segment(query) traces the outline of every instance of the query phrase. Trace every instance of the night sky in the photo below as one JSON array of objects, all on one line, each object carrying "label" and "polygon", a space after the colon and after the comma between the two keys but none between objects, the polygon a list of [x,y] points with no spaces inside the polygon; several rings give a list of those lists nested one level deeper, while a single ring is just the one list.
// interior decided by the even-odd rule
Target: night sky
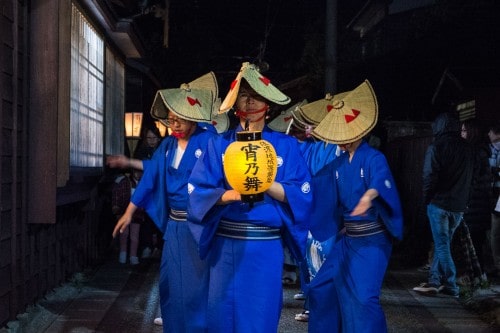
[{"label": "night sky", "polygon": [[[337,92],[351,90],[367,78],[372,83],[378,96],[382,118],[398,120],[428,120],[435,112],[430,108],[445,108],[461,99],[466,99],[482,87],[499,86],[500,69],[498,45],[500,41],[499,3],[493,0],[400,0],[390,1],[388,15],[362,38],[347,26],[367,1],[339,0],[337,22],[338,34],[337,51],[338,55]],[[270,68],[265,74],[277,85],[290,81],[303,75],[308,75],[316,80],[313,84],[315,93],[311,98],[318,99],[324,96],[325,0],[254,0],[250,1],[220,0],[207,1],[195,0],[170,0],[169,48],[162,47],[163,20],[147,15],[135,19],[149,41],[146,62],[165,87],[172,87],[191,80],[209,71],[214,71],[219,81],[221,95],[225,94],[243,61],[255,63],[266,62]],[[459,82],[460,90],[452,80],[446,79],[432,106],[431,101],[446,69]]]}]

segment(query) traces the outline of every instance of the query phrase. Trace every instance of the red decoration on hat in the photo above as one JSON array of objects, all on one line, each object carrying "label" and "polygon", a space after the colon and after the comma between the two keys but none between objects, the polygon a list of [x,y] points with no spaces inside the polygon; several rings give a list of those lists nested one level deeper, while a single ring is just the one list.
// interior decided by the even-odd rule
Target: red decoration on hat
[{"label": "red decoration on hat", "polygon": [[216,126],[217,124],[217,123],[214,119],[212,122],[212,125]]},{"label": "red decoration on hat", "polygon": [[360,113],[360,111],[353,109],[352,110],[352,111],[354,115],[347,115],[346,113],[345,117],[346,123],[348,123],[352,121],[357,118],[357,117]]},{"label": "red decoration on hat", "polygon": [[197,98],[195,99],[192,98],[188,96],[187,99],[188,103],[192,106],[195,106],[193,105],[198,104],[201,108],[201,104]]},{"label": "red decoration on hat", "polygon": [[286,122],[287,122],[294,117],[290,116],[289,117],[285,117],[282,119]]},{"label": "red decoration on hat", "polygon": [[234,90],[233,89],[236,85],[238,81],[239,80],[236,80],[232,81],[232,82],[230,86],[230,90]]},{"label": "red decoration on hat", "polygon": [[333,109],[333,105],[329,105],[331,104],[327,105],[327,112],[329,112]]},{"label": "red decoration on hat", "polygon": [[270,84],[270,80],[267,78],[263,76],[259,78],[262,83],[263,81],[264,85],[268,86]]}]

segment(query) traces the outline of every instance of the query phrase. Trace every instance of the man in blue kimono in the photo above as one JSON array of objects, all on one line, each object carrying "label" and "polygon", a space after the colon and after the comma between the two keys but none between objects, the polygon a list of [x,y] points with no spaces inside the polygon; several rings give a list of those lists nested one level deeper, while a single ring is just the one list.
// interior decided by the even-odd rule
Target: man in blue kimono
[{"label": "man in blue kimono", "polygon": [[[325,106],[329,99],[324,99],[310,103],[305,100],[284,111],[269,123],[269,127],[275,128],[275,130],[284,132],[297,138],[299,142],[299,147],[311,174],[313,176],[326,165],[331,162],[340,154],[340,150],[337,145],[324,142],[311,136],[311,132],[320,120],[327,114]],[[295,320],[308,322],[309,318],[308,302],[322,302],[323,297],[327,294],[322,289],[323,284],[311,283],[320,269],[330,251],[334,237],[332,237],[324,241],[320,242],[313,238],[309,231],[307,239],[305,258],[298,262],[300,270],[301,282],[301,293],[295,295],[294,299],[305,299],[304,306],[304,311],[295,315]],[[317,123],[305,120],[304,113],[307,111],[308,119],[315,119]],[[321,311],[319,315],[324,315]]]},{"label": "man in blue kimono", "polygon": [[[322,268],[324,263],[330,252],[335,238],[335,233],[329,238],[318,242],[309,231],[306,249],[306,255],[305,259],[301,265],[301,286],[305,297],[304,312],[295,315],[295,319],[299,321],[312,321],[312,325],[322,322],[328,327],[327,322],[328,318],[335,318],[335,313],[332,314],[324,311],[317,311],[322,307],[318,305],[328,304],[328,298],[329,294],[328,289],[332,287],[331,280],[331,273],[326,271],[328,267]],[[303,155],[309,168],[312,178],[326,165],[330,163],[342,153],[337,145],[325,142],[315,138],[310,134],[317,124],[306,122],[303,113],[307,111],[309,118],[319,119],[326,114],[324,107],[327,98],[307,104],[301,106],[292,112],[293,118],[290,128],[290,132],[300,139],[300,148]],[[310,303],[315,310],[314,313],[310,313]],[[327,277],[326,283],[323,277]],[[320,279],[315,278],[319,275]]]},{"label": "man in blue kimono", "polygon": [[[288,104],[289,99],[260,74],[254,65],[245,63],[221,107],[225,112],[235,104],[237,114],[240,118],[240,124],[235,130],[229,131],[222,137],[210,142],[206,152],[197,163],[189,180],[190,193],[188,211],[190,221],[199,241],[201,256],[206,256],[210,266],[210,279],[208,309],[208,331],[218,333],[277,332],[282,304],[282,289],[281,276],[283,264],[283,239],[296,257],[303,257],[307,237],[309,209],[312,197],[309,184],[310,176],[295,139],[284,134],[271,131],[265,124],[265,115],[271,103]],[[262,138],[272,144],[276,152],[278,165],[275,180],[265,193],[262,201],[250,203],[241,201],[241,194],[230,187],[225,178],[223,166],[223,156],[228,145],[236,140],[236,133],[245,130],[262,132]]]},{"label": "man in blue kimono", "polygon": [[[368,145],[362,138],[368,134],[376,124],[378,111],[375,95],[370,83],[366,81],[341,100],[332,102],[330,112],[312,132],[314,136],[328,142],[336,143],[345,152],[319,172],[313,179],[313,185],[315,196],[311,232],[315,238],[320,241],[335,235],[341,229],[336,242],[313,282],[330,284],[330,288],[326,288],[329,294],[324,296],[323,304],[309,304],[310,311],[316,315],[317,321],[310,317],[309,324],[309,332],[387,332],[385,316],[379,300],[384,275],[391,255],[393,238],[401,239],[402,235],[402,214],[400,202],[394,181],[387,162],[382,153]],[[323,275],[322,271],[329,273]]]},{"label": "man in blue kimono", "polygon": [[217,86],[214,74],[210,73],[178,89],[166,89],[158,92],[151,111],[152,115],[164,122],[173,132],[161,142],[151,160],[143,161],[144,175],[131,200],[124,215],[119,219],[112,236],[123,231],[130,222],[131,215],[139,207],[143,207],[164,235],[165,242],[161,259],[159,289],[164,332],[176,333],[181,332],[206,332],[206,308],[208,293],[208,269],[207,262],[200,259],[196,243],[190,231],[187,221],[188,179],[195,164],[205,150],[210,139],[218,136],[214,130],[205,130],[206,124],[198,124],[197,121],[210,121],[213,105],[217,98]]}]

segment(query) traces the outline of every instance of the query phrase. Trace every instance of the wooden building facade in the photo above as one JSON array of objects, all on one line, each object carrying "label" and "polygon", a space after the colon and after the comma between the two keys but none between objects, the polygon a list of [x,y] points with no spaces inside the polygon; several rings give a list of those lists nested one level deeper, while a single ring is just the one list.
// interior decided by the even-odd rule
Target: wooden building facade
[{"label": "wooden building facade", "polygon": [[159,87],[156,79],[146,70],[137,66],[130,59],[142,58],[143,50],[140,37],[136,35],[133,23],[115,21],[101,1],[83,1],[51,0],[41,1],[1,0],[0,5],[0,158],[0,326],[4,326],[54,288],[66,281],[75,273],[96,263],[109,250],[114,219],[110,212],[110,177],[105,165],[105,155],[124,152],[125,143],[123,118],[126,110],[148,113],[153,96]]}]

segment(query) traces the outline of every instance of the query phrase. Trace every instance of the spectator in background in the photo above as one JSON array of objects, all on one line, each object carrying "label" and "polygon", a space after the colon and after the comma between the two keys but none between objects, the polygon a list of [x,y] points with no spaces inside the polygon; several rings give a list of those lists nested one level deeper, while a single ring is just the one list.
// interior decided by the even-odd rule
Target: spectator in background
[{"label": "spectator in background", "polygon": [[141,137],[141,142],[134,152],[133,157],[137,159],[143,160],[147,159],[147,160],[151,159],[156,149],[159,145],[162,140],[160,133],[157,127],[153,125],[149,125],[144,127]]},{"label": "spectator in background", "polygon": [[457,257],[461,265],[457,268],[457,272],[460,276],[456,281],[461,285],[470,288],[475,288],[480,287],[483,282],[487,282],[486,276],[483,272],[486,267],[486,256],[484,248],[486,244],[487,232],[490,227],[491,193],[491,174],[488,163],[489,150],[486,136],[475,119],[464,121],[461,125],[461,137],[471,144],[474,158],[474,171],[470,195],[470,199],[461,224],[458,228],[457,232],[460,237],[455,237],[454,244],[459,243],[459,247],[462,251]]},{"label": "spectator in background", "polygon": [[[120,242],[119,262],[123,264],[127,263],[127,254],[130,253],[129,262],[131,265],[135,265],[139,264],[139,260],[137,254],[139,242],[139,236],[141,225],[144,223],[146,215],[143,209],[139,209],[132,215],[132,223],[126,228],[124,232],[120,234],[119,244]],[[123,215],[132,195],[134,192],[142,175],[142,171],[134,169],[130,174],[124,174],[116,178],[112,193],[112,212],[117,217],[117,221]]]},{"label": "spectator in background", "polygon": [[490,125],[488,135],[490,142],[490,153],[489,164],[493,180],[492,185],[493,207],[491,215],[491,245],[494,264],[494,270],[492,271],[492,275],[499,276],[500,270],[500,124],[498,121]]},{"label": "spectator in background", "polygon": [[424,202],[427,206],[427,211],[434,243],[434,254],[427,282],[413,288],[414,291],[430,295],[441,293],[455,297],[459,297],[459,288],[456,282],[456,268],[451,253],[451,244],[455,230],[461,222],[468,203],[473,174],[473,157],[471,147],[467,141],[460,137],[460,122],[449,113],[444,113],[437,116],[432,125],[434,140],[428,148],[425,155],[423,171],[423,190]]}]

